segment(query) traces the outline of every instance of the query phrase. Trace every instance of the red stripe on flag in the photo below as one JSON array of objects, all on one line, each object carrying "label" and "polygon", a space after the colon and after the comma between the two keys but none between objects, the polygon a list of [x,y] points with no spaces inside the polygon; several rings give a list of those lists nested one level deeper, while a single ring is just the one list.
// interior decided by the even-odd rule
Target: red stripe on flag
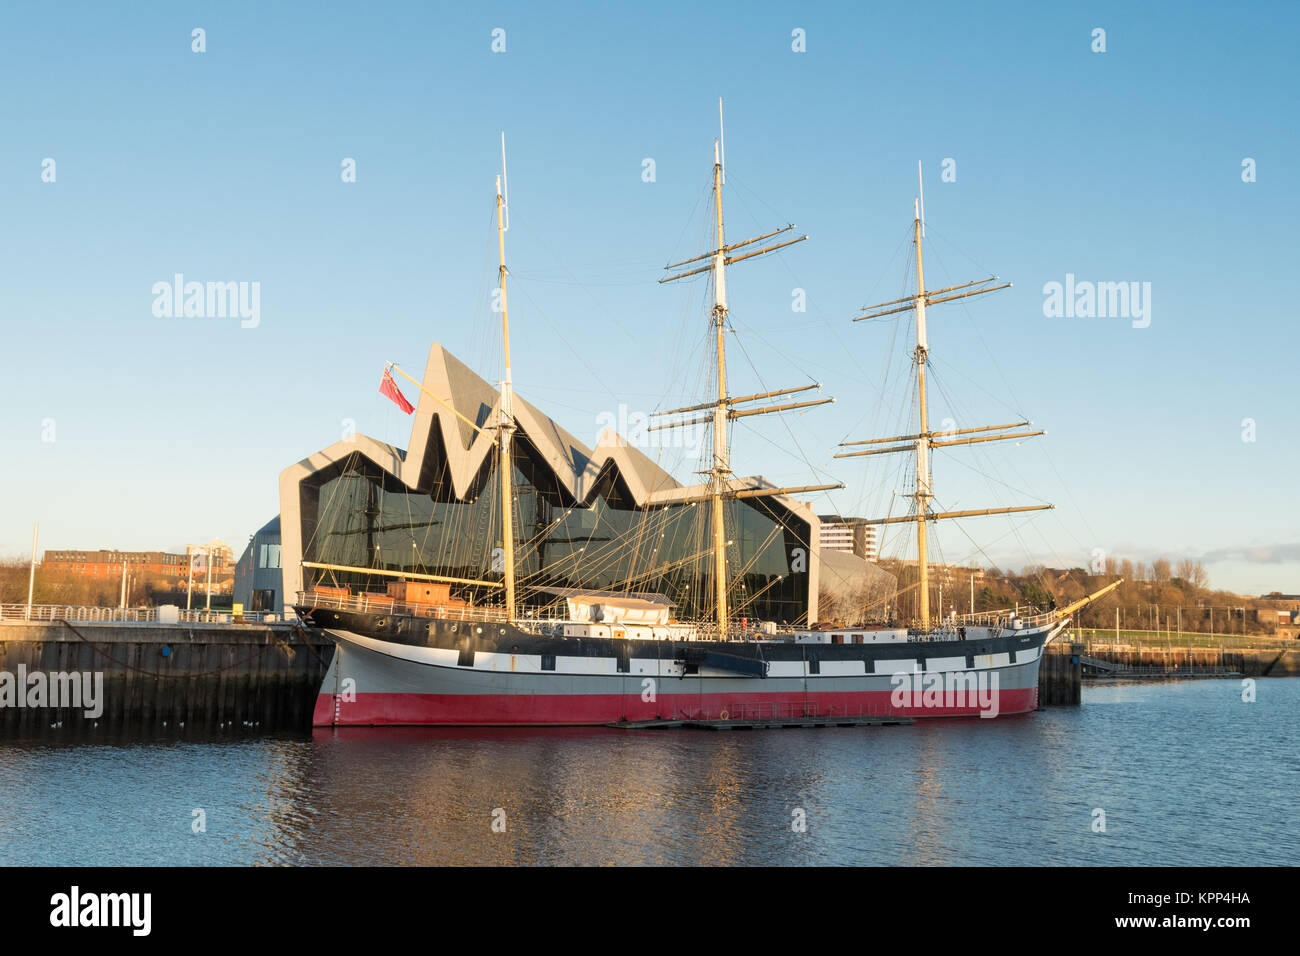
[{"label": "red stripe on flag", "polygon": [[383,394],[389,398],[402,409],[408,415],[414,411],[414,407],[399,390],[389,371],[386,368],[379,390]]}]

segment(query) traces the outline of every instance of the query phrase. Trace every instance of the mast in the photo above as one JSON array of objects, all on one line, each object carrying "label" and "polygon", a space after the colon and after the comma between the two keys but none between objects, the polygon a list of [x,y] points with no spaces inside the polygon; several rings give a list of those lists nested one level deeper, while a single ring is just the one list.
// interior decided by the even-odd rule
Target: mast
[{"label": "mast", "polygon": [[[925,319],[925,295],[922,248],[922,224],[920,208],[921,199],[919,193],[914,205],[914,240],[916,253],[917,291],[915,302],[915,313],[917,344],[913,355],[917,368],[920,437],[916,440],[916,488],[914,493],[918,558],[921,629],[928,632],[930,623],[928,581],[927,530],[926,520],[930,495],[930,475],[928,455],[928,410],[925,372],[928,353]],[[918,162],[918,179],[921,174]]]},{"label": "mast", "polygon": [[883,445],[887,447],[840,453],[835,458],[861,457],[898,452],[913,452],[916,458],[914,504],[914,514],[895,518],[864,519],[861,524],[878,525],[915,522],[918,555],[919,621],[922,632],[930,630],[927,522],[936,520],[982,515],[1015,513],[1052,509],[1053,505],[1044,505],[938,512],[929,510],[933,495],[929,451],[934,448],[1038,436],[1044,431],[1010,432],[1006,430],[1033,424],[1028,421],[939,432],[930,430],[926,376],[929,353],[926,322],[926,306],[993,292],[1010,287],[1012,283],[990,286],[997,276],[930,291],[925,288],[923,259],[924,217],[923,183],[918,162],[918,193],[914,200],[914,239],[918,290],[914,295],[866,307],[861,310],[864,314],[854,317],[854,322],[915,310],[916,342],[913,357],[916,366],[919,431],[915,434],[840,443],[841,447],[865,445]]},{"label": "mast", "polygon": [[508,214],[506,208],[504,185],[506,170],[504,133],[502,133],[502,173],[496,180],[496,201],[499,256],[499,298],[503,333],[504,371],[501,386],[501,419],[499,427],[499,452],[498,469],[500,473],[504,562],[504,585],[505,617],[508,622],[515,617],[515,581],[511,441],[514,430],[511,365],[506,283],[507,269],[505,262],[505,233],[508,228]]},{"label": "mast", "polygon": [[738,397],[729,396],[727,390],[725,347],[727,309],[725,267],[736,262],[766,254],[808,239],[806,235],[732,255],[736,251],[795,229],[793,224],[729,246],[725,244],[722,203],[722,187],[725,182],[725,151],[721,99],[719,103],[719,137],[714,144],[713,185],[716,247],[711,251],[665,267],[668,271],[707,260],[707,264],[659,279],[661,284],[709,272],[713,280],[714,298],[710,320],[713,325],[717,384],[716,399],[710,402],[654,413],[656,417],[708,411],[710,415],[650,425],[649,431],[711,422],[713,435],[712,463],[709,472],[709,499],[712,514],[713,568],[715,591],[715,618],[720,640],[727,640],[729,611],[724,504],[727,500],[842,488],[843,484],[828,484],[793,488],[731,489],[727,424],[731,419],[827,404],[831,398],[756,407],[738,408],[743,404],[821,387],[817,384],[775,390]]},{"label": "mast", "polygon": [[[711,471],[714,571],[716,617],[720,640],[725,640],[728,615],[723,489],[730,472],[727,439],[727,397],[725,351],[725,321],[727,313],[725,278],[724,232],[722,210],[722,168],[720,140],[714,143],[713,185],[716,225],[716,243],[712,263],[714,302],[711,315],[714,327],[717,374],[717,401],[713,409],[713,463]],[[720,137],[721,133],[721,106],[720,102]]]}]

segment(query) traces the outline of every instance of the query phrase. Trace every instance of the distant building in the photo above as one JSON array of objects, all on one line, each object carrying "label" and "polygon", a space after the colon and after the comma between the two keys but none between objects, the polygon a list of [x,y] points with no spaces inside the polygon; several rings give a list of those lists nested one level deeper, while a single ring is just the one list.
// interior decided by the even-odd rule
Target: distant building
[{"label": "distant building", "polygon": [[[127,566],[129,574],[148,573],[185,580],[188,568],[187,555],[162,552],[133,552],[102,549],[95,551],[63,550],[46,550],[41,566],[44,570],[64,572],[98,578],[109,578],[121,575],[123,566]],[[227,570],[230,564],[225,557],[214,554],[213,561],[214,574],[218,569]]]},{"label": "distant building", "polygon": [[[190,564],[188,554],[176,554],[164,552],[134,552],[105,549],[87,551],[75,550],[46,550],[41,566],[43,571],[100,579],[119,579],[125,565],[128,575],[137,580],[146,577],[153,577],[178,588],[187,585]],[[227,546],[224,552],[214,548],[212,555],[212,586],[214,594],[230,592],[233,563]],[[194,569],[195,588],[207,586],[207,566],[201,564]],[[201,552],[206,560],[207,546],[202,546]]]},{"label": "distant building", "polygon": [[211,542],[204,544],[186,544],[186,555],[206,555],[211,552],[214,570],[219,567],[228,568],[235,564],[234,552],[230,545],[223,540],[214,538]]},{"label": "distant building", "polygon": [[285,603],[282,569],[280,519],[278,515],[254,534],[235,567],[234,593],[233,601],[243,605],[247,612],[283,612]]},{"label": "distant building", "polygon": [[878,557],[878,526],[861,523],[861,519],[845,518],[835,515],[820,515],[820,545],[823,551],[835,551],[853,554],[868,561],[876,561]]}]

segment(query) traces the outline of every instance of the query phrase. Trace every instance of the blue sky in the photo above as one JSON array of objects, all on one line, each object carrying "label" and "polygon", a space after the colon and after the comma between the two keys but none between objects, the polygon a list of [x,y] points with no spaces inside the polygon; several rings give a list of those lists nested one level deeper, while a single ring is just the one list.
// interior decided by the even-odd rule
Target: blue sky
[{"label": "blue sky", "polygon": [[[719,95],[725,99],[729,240],[796,222],[812,241],[730,270],[733,393],[820,380],[837,404],[780,421],[769,415],[735,429],[734,467],[794,485],[841,479],[845,491],[813,501],[818,510],[867,515],[889,507],[898,462],[832,460],[838,441],[904,431],[907,323],[851,323],[859,306],[903,295],[917,160],[925,167],[930,287],[1000,274],[1014,289],[930,310],[930,342],[938,385],[932,417],[966,426],[1030,418],[1049,435],[1019,446],[943,450],[934,464],[940,506],[967,508],[1054,501],[1056,511],[939,528],[944,559],[1083,566],[1097,547],[1118,558],[1205,557],[1215,586],[1300,592],[1300,526],[1293,498],[1300,446],[1296,417],[1297,308],[1287,292],[1297,243],[1295,6],[1108,3],[896,6],[775,4],[531,5],[7,4],[0,18],[0,324],[1,554],[25,554],[37,519],[44,547],[170,549],[218,535],[237,547],[278,508],[277,472],[340,436],[347,418],[362,432],[405,446],[410,421],[376,391],[385,359],[419,369],[434,340],[495,381],[501,338],[487,299],[495,278],[494,189],[501,129],[509,138],[511,309],[516,389],[588,442],[602,413],[662,408],[702,398],[707,285],[657,286],[664,263],[706,251],[705,205]],[[179,272],[189,280],[259,282],[260,320],[155,317],[151,287]],[[1151,283],[1150,327],[1121,318],[1045,318],[1043,285],[1076,280]],[[660,460],[686,481],[699,463],[671,448]],[[356,160],[357,182],[341,182],[343,159]],[[193,28],[206,30],[206,53],[191,51]],[[807,312],[791,311],[793,289],[806,290]],[[1242,182],[1242,159],[1255,160],[1257,181]],[[493,29],[505,29],[506,52],[491,51]],[[806,31],[806,53],[791,50],[794,29]],[[42,182],[44,159],[55,160],[55,182]],[[1090,49],[1100,26],[1107,51]],[[957,181],[939,178],[950,157]]]}]

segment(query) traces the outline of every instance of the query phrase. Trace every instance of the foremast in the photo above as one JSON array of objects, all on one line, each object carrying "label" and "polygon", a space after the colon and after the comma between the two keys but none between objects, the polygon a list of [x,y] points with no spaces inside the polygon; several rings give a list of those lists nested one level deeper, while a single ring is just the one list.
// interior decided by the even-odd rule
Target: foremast
[{"label": "foremast", "polygon": [[[508,202],[508,185],[506,173],[505,132],[501,133],[502,171],[496,178],[496,205],[499,259],[497,304],[502,320],[504,369],[500,389],[501,395],[500,416],[496,429],[502,515],[502,582],[432,575],[408,574],[415,579],[469,584],[503,588],[505,621],[514,620],[516,615],[515,546],[513,520],[513,469],[511,452],[512,438],[517,426],[514,419],[507,289],[508,270],[505,261],[505,235],[509,227]],[[388,362],[385,367],[400,374],[475,432],[490,436],[491,424],[479,425],[403,370],[396,363]],[[304,562],[304,566],[350,570],[359,569],[328,565],[309,565]]]},{"label": "foremast", "polygon": [[722,178],[721,139],[714,144],[713,186],[716,229],[715,249],[711,264],[714,292],[714,302],[711,314],[715,335],[717,398],[713,411],[712,445],[713,449],[710,483],[713,498],[711,510],[713,534],[715,601],[720,640],[726,640],[728,584],[725,569],[725,526],[722,502],[726,482],[730,475],[727,423],[727,391],[725,353],[726,299],[724,237],[722,202]]},{"label": "foremast", "polygon": [[[1030,426],[1030,421],[937,432],[930,429],[926,375],[929,359],[926,319],[927,306],[1010,288],[1011,283],[989,286],[998,276],[935,290],[926,290],[923,261],[923,242],[925,231],[921,166],[918,162],[918,194],[914,199],[913,231],[916,262],[917,291],[914,295],[863,308],[855,322],[912,310],[915,314],[916,345],[912,355],[916,376],[919,432],[915,434],[841,443],[841,447],[884,444],[889,447],[841,453],[833,456],[838,459],[901,452],[913,452],[915,456],[915,484],[912,515],[864,520],[861,524],[876,525],[915,522],[918,558],[919,622],[922,631],[930,631],[928,552],[928,521],[943,519],[1052,509],[1053,505],[1044,505],[942,512],[934,512],[929,508],[933,497],[930,451],[934,448],[1043,435],[1043,431],[1009,433],[1006,429]],[[955,438],[951,436],[990,433],[977,437]]]},{"label": "foremast", "polygon": [[708,473],[711,517],[715,617],[719,640],[728,640],[729,600],[729,581],[726,566],[725,502],[735,498],[761,497],[842,488],[842,483],[785,488],[732,490],[729,483],[732,473],[730,466],[728,424],[732,419],[832,403],[831,398],[756,407],[737,407],[758,400],[797,393],[820,387],[819,383],[737,397],[728,395],[725,338],[727,327],[726,266],[742,260],[760,256],[806,240],[805,235],[735,255],[731,253],[761,241],[794,230],[793,224],[729,246],[725,243],[722,192],[725,181],[725,154],[722,124],[722,103],[719,99],[720,136],[714,144],[713,187],[715,227],[715,248],[711,251],[665,267],[669,271],[707,260],[708,264],[670,275],[660,280],[661,284],[709,272],[713,282],[714,300],[710,315],[716,363],[716,399],[712,402],[656,413],[657,417],[696,411],[711,411],[709,416],[650,425],[651,430],[710,422],[712,426],[712,463]]},{"label": "foremast", "polygon": [[505,179],[506,173],[505,136],[502,132],[502,173],[496,178],[496,202],[499,262],[499,305],[502,321],[504,368],[501,386],[501,403],[498,436],[503,552],[505,618],[508,622],[515,618],[515,573],[511,444],[514,431],[513,403],[507,291],[507,269],[505,261],[505,233],[508,229],[508,215]]}]

